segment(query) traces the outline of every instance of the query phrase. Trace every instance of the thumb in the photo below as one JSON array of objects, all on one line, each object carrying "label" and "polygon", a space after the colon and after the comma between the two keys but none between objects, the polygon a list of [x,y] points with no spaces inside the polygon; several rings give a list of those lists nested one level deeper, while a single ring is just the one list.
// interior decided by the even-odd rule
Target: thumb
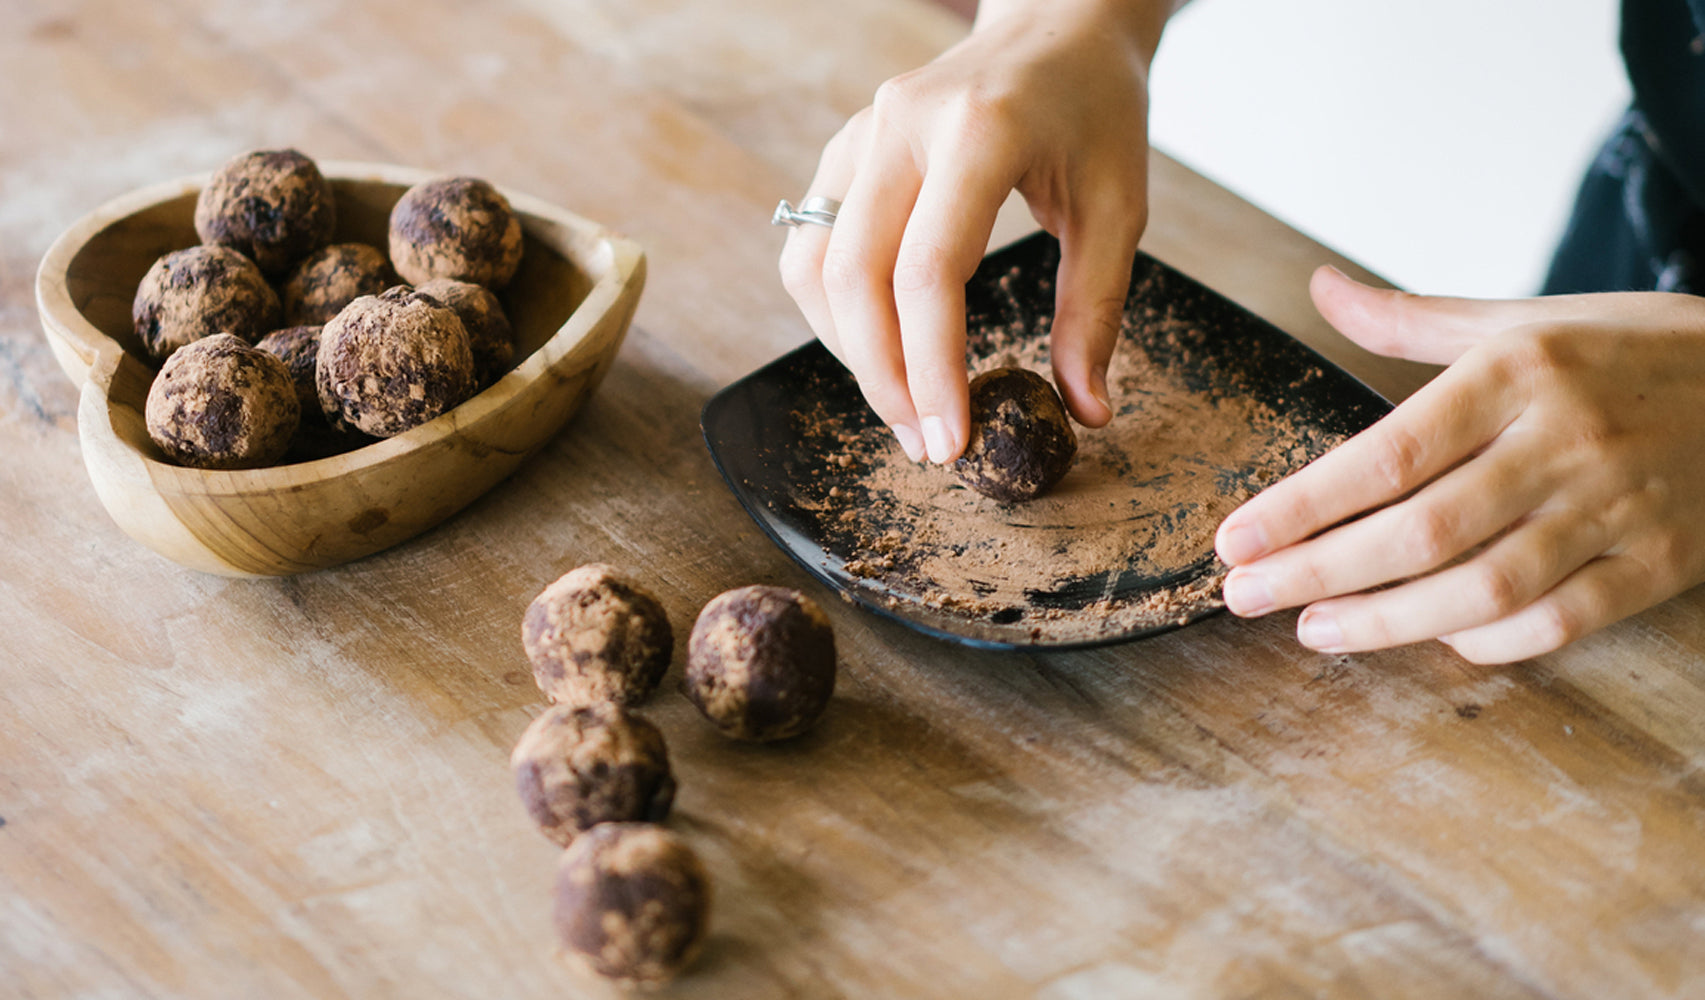
[{"label": "thumb", "polygon": [[1380,289],[1356,281],[1328,264],[1314,271],[1309,290],[1318,311],[1334,328],[1362,347],[1378,354],[1432,364],[1449,364],[1473,346],[1520,321],[1509,314],[1510,302],[1423,296],[1392,289]]}]

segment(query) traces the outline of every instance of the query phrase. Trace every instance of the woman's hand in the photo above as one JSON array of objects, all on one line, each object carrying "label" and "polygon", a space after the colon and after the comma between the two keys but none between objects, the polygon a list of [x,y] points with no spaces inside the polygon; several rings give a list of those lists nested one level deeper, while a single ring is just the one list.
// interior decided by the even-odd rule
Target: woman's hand
[{"label": "woman's hand", "polygon": [[807,195],[837,198],[843,203],[833,229],[807,225],[791,231],[779,264],[785,284],[819,338],[855,375],[867,400],[913,460],[951,461],[968,443],[964,286],[984,254],[998,209],[1010,191],[1019,189],[1039,223],[1062,241],[1052,348],[1054,374],[1071,414],[1088,426],[1102,426],[1110,417],[1104,377],[1117,335],[1136,245],[1146,222],[1146,71],[1172,0],[984,0],[973,34],[930,64],[884,83],[871,106],[860,112],[828,143]]},{"label": "woman's hand", "polygon": [[1223,589],[1230,610],[1245,617],[1302,604],[1298,640],[1323,652],[1357,652],[1438,637],[1472,662],[1507,662],[1545,653],[1705,581],[1705,298],[1663,293],[1600,294],[1499,302],[1420,297],[1359,285],[1331,268],[1321,268],[1310,287],[1318,309],[1343,334],[1374,352],[1451,366],[1379,423],[1234,511],[1219,528],[1216,548],[1232,569]]}]

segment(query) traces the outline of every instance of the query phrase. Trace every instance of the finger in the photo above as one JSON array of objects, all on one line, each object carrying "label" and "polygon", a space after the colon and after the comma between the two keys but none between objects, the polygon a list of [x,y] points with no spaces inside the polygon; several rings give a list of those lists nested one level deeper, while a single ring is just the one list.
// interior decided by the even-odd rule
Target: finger
[{"label": "finger", "polygon": [[1107,369],[1121,331],[1136,249],[1146,221],[1146,212],[1140,202],[1133,208],[1124,190],[1100,199],[1106,207],[1093,205],[1067,224],[1061,238],[1061,262],[1058,269],[1055,319],[1051,334],[1051,357],[1056,383],[1073,417],[1086,426],[1100,427],[1112,417],[1106,382]]},{"label": "finger", "polygon": [[1313,535],[1349,517],[1407,495],[1484,446],[1517,416],[1524,400],[1519,390],[1499,379],[1493,365],[1450,367],[1376,424],[1244,504],[1222,522],[1216,536],[1216,551],[1227,564],[1241,565]]},{"label": "finger", "polygon": [[1483,626],[1518,613],[1605,550],[1607,539],[1596,522],[1572,510],[1535,516],[1463,563],[1385,591],[1321,602],[1306,609],[1298,621],[1298,641],[1323,652],[1346,652],[1385,648],[1428,639]]},{"label": "finger", "polygon": [[1501,438],[1481,455],[1442,476],[1408,499],[1231,571],[1223,587],[1228,608],[1237,615],[1253,616],[1359,591],[1432,571],[1481,544],[1535,509],[1554,489],[1550,476],[1535,473],[1538,464],[1527,443]]},{"label": "finger", "polygon": [[905,143],[891,136],[876,136],[860,162],[826,246],[822,272],[824,292],[845,363],[852,372],[872,409],[892,430],[908,455],[918,461],[925,450],[908,386],[892,283],[897,251],[922,180]]},{"label": "finger", "polygon": [[1313,273],[1309,291],[1319,313],[1339,332],[1374,353],[1432,364],[1449,364],[1480,342],[1515,328],[1537,324],[1566,323],[1582,315],[1588,305],[1581,296],[1552,296],[1532,299],[1490,300],[1415,295],[1400,290],[1378,288],[1356,281],[1331,265],[1322,265]]},{"label": "finger", "polygon": [[1510,616],[1492,623],[1446,634],[1441,639],[1468,661],[1481,664],[1505,663],[1544,655],[1599,629],[1652,606],[1665,596],[1653,587],[1651,570],[1644,562],[1626,555],[1613,555],[1592,560],[1540,598]]},{"label": "finger", "polygon": [[931,461],[944,464],[958,457],[969,440],[969,414],[965,356],[965,287],[985,252],[995,219],[1011,185],[1011,179],[978,167],[976,158],[963,161],[937,156],[925,178],[898,252],[893,280],[908,385]]},{"label": "finger", "polygon": [[[779,267],[784,287],[795,301],[813,332],[838,359],[845,363],[822,284],[823,258],[829,242],[830,229],[815,225],[790,227],[779,261]],[[821,196],[842,200],[852,180],[855,165],[868,129],[868,110],[855,115],[825,144],[815,175],[803,198]]]}]

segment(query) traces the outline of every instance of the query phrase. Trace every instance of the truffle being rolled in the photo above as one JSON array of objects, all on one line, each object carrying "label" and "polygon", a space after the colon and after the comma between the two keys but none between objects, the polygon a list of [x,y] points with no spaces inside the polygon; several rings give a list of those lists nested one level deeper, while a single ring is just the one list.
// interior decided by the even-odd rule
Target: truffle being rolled
[{"label": "truffle being rolled", "polygon": [[1043,377],[1023,368],[999,368],[978,376],[970,385],[970,430],[967,448],[953,466],[960,479],[978,492],[1002,502],[1017,503],[1034,499],[1055,485],[1071,469],[1077,450],[1076,436],[1059,395]]}]

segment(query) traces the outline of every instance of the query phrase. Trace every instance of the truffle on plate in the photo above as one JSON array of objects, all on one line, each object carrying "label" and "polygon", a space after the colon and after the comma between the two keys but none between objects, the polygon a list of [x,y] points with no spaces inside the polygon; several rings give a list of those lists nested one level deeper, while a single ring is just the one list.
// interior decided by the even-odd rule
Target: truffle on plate
[{"label": "truffle on plate", "polygon": [[511,325],[496,295],[482,285],[445,278],[438,278],[416,285],[416,291],[437,299],[457,313],[467,331],[474,360],[478,385],[485,386],[493,382],[507,369],[515,354],[515,345]]},{"label": "truffle on plate", "polygon": [[216,333],[229,333],[249,343],[278,326],[281,311],[277,296],[251,260],[225,247],[201,245],[169,253],[155,261],[139,284],[132,307],[133,327],[145,350],[157,360],[164,360],[180,347]]},{"label": "truffle on plate", "polygon": [[978,376],[970,385],[970,430],[967,448],[953,466],[960,479],[977,492],[1003,502],[1016,503],[1034,499],[1055,485],[1070,469],[1076,456],[1076,436],[1058,392],[1042,376],[1023,368],[998,368]]},{"label": "truffle on plate", "polygon": [[495,290],[507,284],[518,268],[523,249],[521,224],[506,198],[486,181],[469,177],[452,177],[423,182],[408,189],[394,206],[389,219],[389,252],[394,266],[403,279],[416,286],[438,277],[479,283]]},{"label": "truffle on plate", "polygon": [[533,600],[523,617],[522,640],[539,687],[557,703],[586,703],[606,700],[635,705],[649,695],[667,671],[673,650],[673,635],[663,606],[653,595],[609,565],[594,563],[576,568],[552,583]]},{"label": "truffle on plate", "polygon": [[625,987],[658,987],[679,975],[699,953],[709,925],[710,883],[702,862],[683,838],[657,825],[640,823],[604,823],[577,837],[560,858],[555,887],[554,922],[564,957],[577,966]]},{"label": "truffle on plate", "polygon": [[336,243],[313,251],[296,264],[282,286],[281,297],[286,323],[293,326],[324,324],[355,299],[363,295],[377,295],[400,282],[382,251],[370,245],[358,243]]},{"label": "truffle on plate", "polygon": [[703,607],[691,634],[683,688],[686,695],[717,728],[732,738],[762,742],[790,738],[808,729],[824,711],[832,695],[837,667],[833,631],[828,617],[814,601],[797,591],[773,586],[750,586],[723,593]]},{"label": "truffle on plate", "polygon": [[378,295],[359,297],[322,328],[316,366],[316,386],[321,408],[335,428],[352,428],[376,437],[391,437],[434,418],[464,401],[473,391],[473,363],[464,328],[454,311],[402,285]]},{"label": "truffle on plate", "polygon": [[273,464],[285,454],[298,425],[300,407],[285,363],[229,334],[216,334],[183,347],[168,359],[152,383],[144,406],[145,423],[151,438],[173,460],[184,465],[212,469],[256,468]]},{"label": "truffle on plate", "polygon": [[225,245],[249,256],[269,278],[281,276],[308,253],[330,242],[337,222],[334,190],[312,159],[293,149],[253,151],[238,155],[216,170],[198,196],[194,216],[195,229],[204,243]]},{"label": "truffle on plate", "polygon": [[511,765],[522,802],[545,836],[564,847],[584,831],[600,823],[615,821],[661,822],[667,817],[676,789],[662,733],[648,721],[611,702],[588,705],[555,705],[530,723],[512,751]]}]

